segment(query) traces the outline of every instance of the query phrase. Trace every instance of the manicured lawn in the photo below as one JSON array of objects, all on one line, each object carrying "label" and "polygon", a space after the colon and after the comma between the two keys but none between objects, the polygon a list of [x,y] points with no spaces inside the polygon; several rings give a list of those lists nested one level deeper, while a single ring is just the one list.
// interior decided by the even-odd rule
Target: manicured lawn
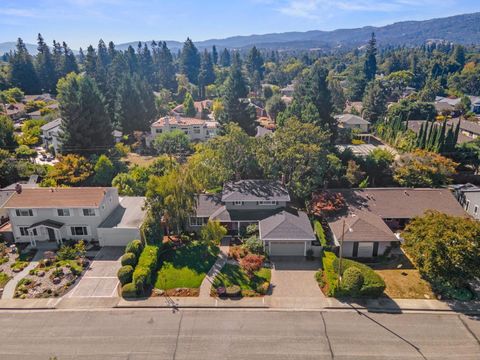
[{"label": "manicured lawn", "polygon": [[418,270],[414,269],[395,269],[393,270],[376,270],[377,273],[384,279],[386,286],[384,293],[390,298],[415,299],[426,299],[424,298],[436,299],[429,284],[420,277]]},{"label": "manicured lawn", "polygon": [[226,264],[219,275],[215,279],[213,285],[215,288],[222,287],[228,287],[234,285],[238,285],[243,290],[251,290],[256,291],[257,287],[265,282],[270,282],[271,276],[271,270],[267,268],[263,268],[255,273],[251,280],[244,271],[238,265]]},{"label": "manicured lawn", "polygon": [[161,266],[157,274],[157,278],[155,284],[155,288],[166,290],[178,288],[199,288],[206,274],[215,263],[218,252],[218,248],[210,249],[205,245],[195,241],[180,249],[172,250],[160,257]]}]

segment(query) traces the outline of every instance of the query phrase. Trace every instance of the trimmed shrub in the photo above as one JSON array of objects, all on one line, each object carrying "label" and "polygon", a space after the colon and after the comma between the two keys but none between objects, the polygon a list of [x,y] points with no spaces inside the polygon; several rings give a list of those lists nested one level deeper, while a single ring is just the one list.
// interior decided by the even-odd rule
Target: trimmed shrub
[{"label": "trimmed shrub", "polygon": [[264,295],[268,292],[270,284],[269,282],[263,282],[263,283],[257,286],[256,291],[259,294]]},{"label": "trimmed shrub", "polygon": [[121,284],[124,285],[128,283],[131,283],[133,275],[134,269],[131,265],[125,265],[120,268],[117,273],[118,278]]},{"label": "trimmed shrub", "polygon": [[128,283],[122,286],[122,296],[125,298],[133,298],[137,297],[137,294],[135,285],[132,283]]},{"label": "trimmed shrub", "polygon": [[317,238],[322,246],[327,246],[327,242],[325,232],[323,227],[320,221],[319,220],[315,220],[313,223],[314,227],[315,235],[316,233]]},{"label": "trimmed shrub", "polygon": [[241,294],[241,290],[240,286],[236,285],[234,285],[227,287],[225,290],[226,295],[230,297],[239,297]]},{"label": "trimmed shrub", "polygon": [[139,240],[132,240],[131,242],[127,244],[125,251],[125,253],[131,253],[135,254],[137,258],[139,257],[143,250],[143,245],[141,241]]},{"label": "trimmed shrub", "polygon": [[155,245],[147,245],[143,250],[138,260],[138,262],[133,274],[132,281],[135,285],[138,293],[142,293],[147,287],[152,285],[153,281],[153,276],[157,268],[158,256],[159,251],[159,247]]},{"label": "trimmed shrub", "polygon": [[355,296],[359,293],[364,283],[364,279],[361,271],[355,266],[352,266],[344,271],[342,281],[342,288],[346,291]]},{"label": "trimmed shrub", "polygon": [[259,239],[257,235],[254,235],[245,240],[242,246],[250,252],[256,254],[263,254],[263,242]]},{"label": "trimmed shrub", "polygon": [[258,235],[259,231],[259,227],[258,224],[251,224],[246,227],[246,235],[249,236]]},{"label": "trimmed shrub", "polygon": [[137,263],[137,257],[134,253],[128,252],[123,255],[121,259],[121,265],[124,266],[131,265],[129,266],[135,267]]}]

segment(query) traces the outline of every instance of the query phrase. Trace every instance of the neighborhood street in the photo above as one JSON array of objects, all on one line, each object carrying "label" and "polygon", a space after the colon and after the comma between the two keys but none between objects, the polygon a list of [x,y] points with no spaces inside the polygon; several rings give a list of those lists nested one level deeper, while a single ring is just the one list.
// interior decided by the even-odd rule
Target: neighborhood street
[{"label": "neighborhood street", "polygon": [[182,310],[178,311],[145,309],[124,310],[115,309],[100,311],[60,311],[0,312],[0,327],[2,331],[1,359],[101,359],[334,359],[480,359],[480,320],[468,316],[445,314],[409,314],[395,315],[349,312],[295,312],[223,310]]}]

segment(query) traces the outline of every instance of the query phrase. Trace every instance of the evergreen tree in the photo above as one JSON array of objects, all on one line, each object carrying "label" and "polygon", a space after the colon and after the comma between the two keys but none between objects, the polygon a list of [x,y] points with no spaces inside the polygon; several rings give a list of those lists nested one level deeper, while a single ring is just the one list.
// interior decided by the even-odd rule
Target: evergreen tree
[{"label": "evergreen tree", "polygon": [[87,54],[86,54],[84,66],[86,74],[92,77],[95,77],[96,71],[97,55],[95,50],[92,45],[89,45],[87,49]]},{"label": "evergreen tree", "polygon": [[135,131],[147,131],[155,119],[156,115],[155,101],[153,91],[147,81],[137,74],[124,74],[120,81],[116,96],[115,107],[115,121],[121,128],[124,134],[131,134]]},{"label": "evergreen tree", "polygon": [[254,45],[249,52],[246,59],[246,66],[249,78],[251,83],[255,89],[259,88],[264,75],[264,61],[262,56]]},{"label": "evergreen tree", "polygon": [[64,57],[64,66],[63,73],[66,74],[73,72],[78,73],[78,65],[75,56],[72,51],[64,41],[63,43]]},{"label": "evergreen tree", "polygon": [[83,50],[80,46],[79,50],[78,59],[79,64],[83,65],[85,61],[85,55]]},{"label": "evergreen tree", "polygon": [[199,85],[200,97],[201,99],[205,98],[205,87],[215,82],[215,74],[213,66],[212,58],[210,54],[206,49],[202,55],[201,64],[198,83]]},{"label": "evergreen tree", "polygon": [[166,42],[162,42],[157,53],[156,60],[157,65],[158,81],[159,89],[165,88],[173,92],[177,89],[178,85],[176,80],[175,67],[173,63],[173,58],[171,53],[167,46]]},{"label": "evergreen tree", "polygon": [[375,79],[377,68],[377,64],[376,57],[377,53],[376,42],[375,34],[373,32],[371,38],[368,44],[366,54],[364,66],[364,72],[367,83]]},{"label": "evergreen tree", "polygon": [[13,150],[17,145],[15,140],[14,133],[14,125],[11,119],[4,115],[0,115],[0,148],[4,149]]},{"label": "evergreen tree", "polygon": [[213,64],[216,65],[218,64],[218,53],[215,45],[213,45],[212,50],[212,56]]},{"label": "evergreen tree", "polygon": [[101,153],[105,152],[113,146],[112,126],[104,104],[104,99],[94,80],[87,76],[82,76],[71,73],[58,82],[58,96],[59,104],[62,120],[60,136],[60,150],[62,154],[69,153],[84,154]]},{"label": "evergreen tree", "polygon": [[245,98],[247,97],[248,91],[246,84],[241,71],[241,67],[237,58],[231,67],[227,81],[226,79],[225,91],[223,99],[224,111],[219,121],[224,124],[234,122],[238,124],[246,133],[252,136],[255,134],[255,123],[256,115],[255,110]]},{"label": "evergreen tree", "polygon": [[386,90],[383,86],[381,82],[377,81],[371,81],[367,86],[363,101],[363,116],[365,119],[373,124],[379,122],[385,115],[387,111],[387,105]]},{"label": "evergreen tree", "polygon": [[194,105],[194,101],[190,93],[187,93],[184,100],[183,105],[183,113],[185,117],[195,118],[197,112]]},{"label": "evergreen tree", "polygon": [[142,48],[140,53],[139,54],[139,62],[141,73],[141,74],[147,81],[150,85],[154,86],[156,81],[155,79],[155,75],[153,59],[150,51],[146,43],[144,43],[143,48]]},{"label": "evergreen tree", "polygon": [[98,87],[104,96],[107,94],[108,87],[107,84],[107,75],[108,67],[110,64],[111,59],[108,53],[107,47],[102,39],[100,39],[97,49],[96,66],[94,78]]},{"label": "evergreen tree", "polygon": [[221,67],[229,67],[231,64],[231,56],[229,51],[227,50],[229,49],[224,48],[224,49],[220,56],[219,62]]},{"label": "evergreen tree", "polygon": [[38,35],[38,48],[37,46],[38,53],[36,57],[36,67],[39,81],[43,92],[52,93],[56,93],[56,84],[57,80],[54,63],[52,57],[52,55],[48,46],[44,41],[44,40],[40,33]]},{"label": "evergreen tree", "polygon": [[64,62],[63,49],[60,43],[54,40],[53,43],[53,58],[57,79],[64,77],[66,75],[64,72]]},{"label": "evergreen tree", "polygon": [[10,82],[13,87],[18,87],[28,94],[34,94],[40,91],[38,78],[33,63],[32,58],[27,49],[22,39],[18,38],[16,46],[16,51],[9,57],[10,71]]},{"label": "evergreen tree", "polygon": [[200,56],[197,49],[189,37],[185,42],[181,53],[180,62],[180,72],[187,76],[190,82],[194,84],[198,84],[198,77],[200,69]]},{"label": "evergreen tree", "polygon": [[133,47],[130,45],[127,49],[126,53],[125,54],[126,58],[130,71],[130,73],[138,73],[139,69],[139,65],[138,61],[137,56]]}]

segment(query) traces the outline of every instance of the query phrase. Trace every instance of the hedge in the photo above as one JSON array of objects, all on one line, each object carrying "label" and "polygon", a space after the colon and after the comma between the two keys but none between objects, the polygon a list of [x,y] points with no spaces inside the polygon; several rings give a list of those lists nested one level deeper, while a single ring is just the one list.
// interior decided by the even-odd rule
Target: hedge
[{"label": "hedge", "polygon": [[129,266],[135,267],[137,263],[137,257],[134,253],[128,252],[124,254],[121,259],[121,265],[124,266],[131,265]]},{"label": "hedge", "polygon": [[127,244],[125,251],[125,253],[133,253],[138,258],[142,252],[143,250],[143,245],[141,241],[139,240],[132,240],[131,242]]},{"label": "hedge", "polygon": [[123,266],[118,270],[117,275],[119,280],[122,285],[124,285],[131,282],[134,270],[132,266],[130,265],[125,265],[127,266]]},{"label": "hedge", "polygon": [[[344,274],[346,270],[352,266],[358,268],[363,276],[363,284],[357,296],[366,297],[379,297],[385,289],[385,283],[381,277],[372,269],[367,265],[348,259],[343,259],[342,264],[342,274]],[[343,286],[339,288],[338,283],[338,273],[339,259],[331,252],[325,252],[322,260],[325,279],[328,285],[328,296],[339,297],[343,297],[356,296]]]},{"label": "hedge", "polygon": [[157,245],[147,245],[143,250],[139,258],[138,263],[134,271],[132,281],[136,288],[138,293],[141,294],[147,287],[152,285],[154,280],[154,275],[157,267],[159,248]]},{"label": "hedge", "polygon": [[314,223],[314,230],[317,237],[319,241],[322,246],[327,246],[327,241],[326,237],[325,232],[321,223],[319,220],[314,220],[313,225]]},{"label": "hedge", "polygon": [[137,296],[137,293],[136,288],[133,283],[128,283],[122,286],[122,296],[125,298],[133,298]]}]

